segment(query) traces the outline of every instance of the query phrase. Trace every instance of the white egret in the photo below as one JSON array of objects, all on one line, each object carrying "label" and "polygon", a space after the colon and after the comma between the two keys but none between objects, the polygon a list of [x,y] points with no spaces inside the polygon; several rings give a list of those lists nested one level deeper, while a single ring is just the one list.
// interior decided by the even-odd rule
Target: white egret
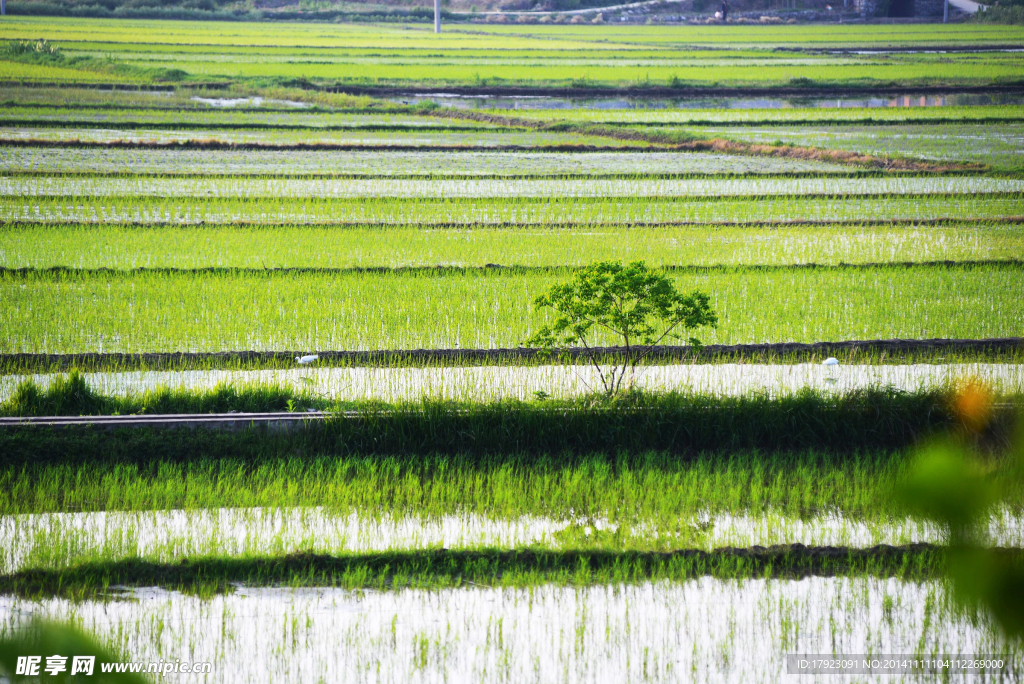
[{"label": "white egret", "polygon": [[830,376],[833,374],[835,367],[839,365],[839,361],[834,357],[830,357],[823,361],[823,365],[826,366],[829,370],[830,377],[826,378],[825,382],[829,384],[834,384],[837,382],[837,378]]},{"label": "white egret", "polygon": [[308,365],[318,360],[319,356],[314,354],[315,355],[306,355],[299,357],[295,357],[295,360],[301,365]]}]

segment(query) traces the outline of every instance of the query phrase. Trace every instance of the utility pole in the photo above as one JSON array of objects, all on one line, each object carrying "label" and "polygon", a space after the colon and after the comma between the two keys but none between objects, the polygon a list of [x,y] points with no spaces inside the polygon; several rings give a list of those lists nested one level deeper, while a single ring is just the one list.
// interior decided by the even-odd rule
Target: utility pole
[{"label": "utility pole", "polygon": [[441,29],[441,7],[440,0],[434,0],[434,33],[440,33]]},{"label": "utility pole", "polygon": [[5,15],[6,13],[6,0],[0,0],[0,15]]},{"label": "utility pole", "polygon": [[943,23],[947,23],[948,21],[949,0],[944,0],[944,2]]}]

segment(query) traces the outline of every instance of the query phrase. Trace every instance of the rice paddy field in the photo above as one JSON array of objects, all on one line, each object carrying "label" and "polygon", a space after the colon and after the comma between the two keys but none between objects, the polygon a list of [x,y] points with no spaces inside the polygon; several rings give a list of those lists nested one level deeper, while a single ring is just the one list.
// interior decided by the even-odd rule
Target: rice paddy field
[{"label": "rice paddy field", "polygon": [[[952,434],[971,447],[972,468],[996,494],[972,531],[1018,566],[1024,557],[1024,482],[1014,459],[1024,402],[1024,123],[1020,27],[989,24],[736,27],[456,26],[439,38],[417,26],[141,22],[15,17],[0,21],[0,41],[45,39],[60,47],[62,58],[0,58],[0,646],[49,621],[85,630],[123,662],[210,663],[208,673],[146,674],[152,681],[257,682],[774,682],[789,678],[800,654],[997,658],[1001,664],[976,678],[1000,682],[1024,679],[1024,645],[985,604],[965,604],[948,573],[958,532],[906,504],[899,494],[923,446]],[[637,365],[626,392],[609,397],[602,379],[623,357],[621,336],[595,331],[593,363],[572,348],[536,355],[526,342],[554,318],[534,305],[536,297],[597,262],[645,262],[681,292],[705,291],[718,322]],[[26,426],[25,417],[309,412],[309,421],[232,430]],[[534,88],[515,111],[414,102],[403,90],[445,94],[439,89]],[[822,106],[779,88],[905,88],[873,107]],[[875,671],[856,675],[800,674],[801,681],[920,681],[921,675]],[[922,88],[991,88],[991,104],[956,104]],[[693,105],[684,89],[756,91],[718,106]],[[566,87],[591,93],[556,109],[549,92]],[[678,88],[677,94],[646,99],[638,88]]]}]

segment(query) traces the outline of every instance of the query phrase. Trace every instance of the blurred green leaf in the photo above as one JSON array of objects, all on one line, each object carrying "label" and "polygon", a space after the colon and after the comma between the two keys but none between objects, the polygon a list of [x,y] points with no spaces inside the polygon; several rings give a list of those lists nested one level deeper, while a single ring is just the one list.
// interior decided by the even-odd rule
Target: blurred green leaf
[{"label": "blurred green leaf", "polygon": [[949,550],[947,563],[949,577],[952,579],[957,599],[964,604],[975,606],[980,605],[987,607],[1005,632],[1018,637],[1024,637],[1024,566],[1019,555],[1013,557],[997,550],[973,547],[960,547]]},{"label": "blurred green leaf", "polygon": [[920,451],[911,467],[908,477],[897,490],[897,494],[908,508],[915,513],[949,526],[953,532],[965,530],[974,524],[996,501],[997,493],[995,486],[971,460],[963,448],[950,441],[940,441],[931,444]]},{"label": "blurred green leaf", "polygon": [[[147,680],[138,674],[124,673],[102,673],[101,663],[122,662],[120,658],[99,644],[92,638],[76,628],[52,622],[38,620],[31,623],[12,637],[0,640],[0,673],[15,683],[41,681],[60,683],[89,682],[96,684],[146,684]],[[40,675],[26,676],[16,675],[17,659],[23,656],[41,656]],[[71,676],[72,656],[93,656],[96,658],[92,676]],[[58,655],[67,657],[65,671],[55,675],[45,674],[43,669],[46,665],[46,657]]]}]

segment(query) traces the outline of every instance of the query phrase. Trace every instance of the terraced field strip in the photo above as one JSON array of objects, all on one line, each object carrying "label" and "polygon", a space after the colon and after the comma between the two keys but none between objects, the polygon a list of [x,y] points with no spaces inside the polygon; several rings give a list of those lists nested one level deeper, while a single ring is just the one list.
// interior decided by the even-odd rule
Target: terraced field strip
[{"label": "terraced field strip", "polygon": [[[122,121],[162,123],[169,126],[178,121],[191,125],[206,121],[246,128],[251,124],[322,125],[388,125],[443,126],[449,111],[430,110],[428,116],[410,106],[367,100],[375,105],[359,108],[295,102],[306,107],[244,106],[217,108],[187,99],[195,89],[184,89],[165,105],[156,97],[149,97],[150,102],[98,103],[77,104],[27,100],[41,89],[3,87],[0,83],[0,101],[7,97],[6,108],[0,115],[0,123],[15,119],[32,122],[61,124],[70,117],[82,117],[95,124],[118,124]],[[956,105],[939,105],[940,96],[926,95],[926,106],[851,107],[715,108],[706,107],[680,108],[637,107],[612,109],[591,109],[580,107],[555,109],[522,107],[514,110],[515,117],[529,121],[552,123],[579,122],[634,126],[675,124],[690,125],[840,125],[1008,123],[1024,121],[1024,104]],[[48,97],[65,96],[62,91],[43,89]],[[106,100],[124,97],[124,93],[108,93],[103,96]],[[460,125],[469,125],[471,120],[456,118]],[[911,98],[916,106],[920,98]]]},{"label": "terraced field strip", "polygon": [[0,145],[34,147],[124,149],[172,149],[177,148],[219,150],[318,150],[471,151],[476,150],[519,151],[615,151],[631,148],[650,150],[675,148],[672,142],[648,141],[637,135],[625,135],[618,138],[570,132],[546,131],[513,132],[483,128],[476,131],[452,132],[437,131],[430,127],[404,131],[293,131],[247,130],[243,129],[175,131],[166,129],[142,129],[130,131],[93,126],[79,129],[28,128],[0,127]]},{"label": "terraced field strip", "polygon": [[514,201],[523,198],[599,198],[603,200],[688,197],[720,198],[724,197],[787,198],[802,196],[863,198],[880,195],[890,197],[907,196],[962,195],[1024,198],[1024,180],[981,177],[905,177],[830,179],[813,178],[671,179],[585,179],[534,180],[524,179],[420,180],[384,179],[353,180],[337,179],[326,180],[246,177],[200,177],[156,179],[141,177],[88,177],[0,176],[0,196],[23,198],[115,197],[122,199],[147,198],[206,197],[271,198],[277,200],[291,198],[506,198]]},{"label": "terraced field strip", "polygon": [[653,109],[516,109],[515,118],[546,122],[582,122],[628,126],[658,126],[662,125],[713,126],[726,124],[730,126],[775,125],[795,126],[802,125],[836,126],[843,125],[884,126],[915,124],[1015,123],[1024,120],[1024,105],[1007,105],[835,108],[756,108],[733,109],[675,108]]},{"label": "terraced field strip", "polygon": [[778,125],[766,127],[703,128],[705,134],[754,144],[767,143],[792,143],[824,149],[838,149],[894,158],[903,157],[940,160],[971,160],[984,163],[994,168],[1019,173],[1024,167],[1024,124],[981,124],[936,125],[919,123],[892,125],[881,131],[878,127],[814,125]]},{"label": "terraced field strip", "polygon": [[786,177],[804,175],[829,176],[880,175],[886,172],[815,161],[703,153],[683,153],[627,148],[617,151],[560,151],[526,150],[514,152],[468,150],[447,152],[428,149],[409,151],[265,150],[226,149],[222,150],[182,149],[0,146],[0,165],[5,176],[44,175],[67,178],[74,175],[153,176],[162,177],[187,176],[371,177],[398,178],[434,177],[465,178],[496,176],[514,178],[547,177],[669,177],[759,174]]},{"label": "terraced field strip", "polygon": [[[92,32],[62,20],[19,17],[0,27],[0,39],[34,39],[43,34],[63,48],[70,59],[55,59],[49,64],[0,60],[0,81],[47,83],[144,83],[170,76],[203,84],[274,79],[311,81],[337,88],[481,87],[550,89],[560,87],[672,86],[677,92],[713,84],[718,88],[774,86],[799,90],[806,84],[826,89],[852,85],[937,85],[991,86],[1018,80],[1024,72],[1014,54],[989,50],[940,54],[922,51],[883,54],[815,51],[785,52],[771,49],[812,39],[793,27],[774,27],[771,41],[726,26],[716,39],[704,35],[706,28],[680,27],[675,35],[666,35],[657,27],[623,27],[580,33],[561,25],[553,28],[572,38],[563,38],[541,26],[509,30],[477,25],[448,32],[443,41],[420,28],[339,28],[329,37],[298,25],[272,35],[260,24],[233,22],[235,33],[188,24],[145,21],[89,20]],[[886,39],[918,45],[973,44],[964,34],[943,33],[928,36],[914,33]],[[828,47],[866,43],[878,46],[877,37],[846,27],[830,27]],[[970,32],[979,45],[1020,42],[1019,31],[979,26]],[[756,41],[742,48],[727,38]]]},{"label": "terraced field strip", "polygon": [[[52,275],[38,274],[0,276],[0,291],[8,305],[0,312],[1,348],[7,353],[38,353],[210,351],[300,349],[350,350],[511,347],[528,338],[544,319],[531,313],[531,301],[561,277],[549,274],[470,272],[437,276],[416,273],[329,275],[295,273],[239,274]],[[1024,309],[1024,283],[1019,265],[919,267],[831,268],[673,274],[673,279],[685,292],[697,287],[709,293],[722,322],[717,330],[698,332],[706,344],[881,338],[978,338],[1018,336]],[[765,301],[778,302],[770,318],[762,315]],[[595,344],[613,344],[613,339],[599,336]]]},{"label": "terraced field strip", "polygon": [[69,198],[0,196],[0,221],[29,223],[233,225],[473,226],[557,226],[711,224],[826,223],[869,224],[916,221],[1018,221],[1024,214],[1024,199],[1019,195],[957,194],[849,197],[838,188],[823,196],[762,197],[758,198],[695,196],[663,199],[659,197],[587,197],[563,198],[555,195],[529,198],[357,198],[215,198],[87,197]]},{"label": "terraced field strip", "polygon": [[53,270],[134,271],[155,270],[270,271],[303,270],[326,273],[360,270],[385,274],[395,270],[459,273],[460,269],[549,269],[555,274],[602,259],[631,258],[682,271],[747,266],[762,268],[792,265],[869,265],[955,262],[967,265],[1016,260],[1024,251],[1024,215],[1014,221],[927,221],[767,223],[743,226],[705,223],[686,225],[506,225],[348,226],[200,225],[7,223],[1,226],[0,270],[7,271]]},{"label": "terraced field strip", "polygon": [[395,123],[376,123],[320,124],[251,122],[247,123],[199,121],[191,122],[178,119],[165,122],[118,120],[106,122],[89,119],[75,119],[65,118],[49,120],[43,119],[23,119],[0,117],[0,125],[8,127],[57,128],[79,129],[105,125],[114,126],[121,130],[160,130],[180,131],[203,130],[219,131],[224,130],[279,131],[338,131],[403,132],[427,130],[431,132],[460,132],[486,130],[494,128],[485,124],[470,125],[463,123],[445,123],[438,121],[421,124]]},{"label": "terraced field strip", "polygon": [[269,129],[280,127],[287,130],[316,129],[326,127],[379,127],[383,130],[410,128],[439,128],[453,130],[492,128],[493,124],[468,120],[446,121],[444,117],[417,115],[414,108],[395,106],[393,110],[368,108],[360,110],[344,111],[299,109],[183,107],[179,106],[162,108],[121,106],[102,108],[65,106],[59,107],[44,104],[37,106],[8,106],[0,115],[2,125],[27,127],[66,126],[76,127],[103,126],[131,129],[144,126],[155,128],[192,128],[208,126],[212,128]]}]

